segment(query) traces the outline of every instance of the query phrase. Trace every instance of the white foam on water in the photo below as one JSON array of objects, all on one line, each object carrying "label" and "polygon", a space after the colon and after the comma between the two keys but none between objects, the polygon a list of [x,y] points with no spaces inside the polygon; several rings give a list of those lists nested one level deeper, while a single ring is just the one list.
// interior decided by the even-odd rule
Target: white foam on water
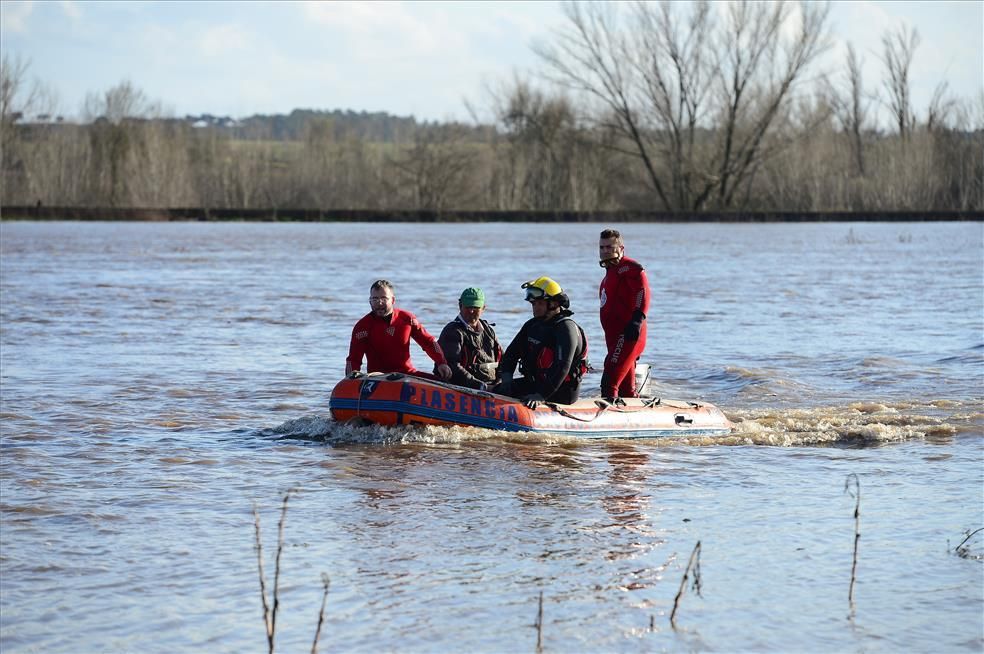
[{"label": "white foam on water", "polygon": [[[982,414],[978,412],[940,414],[937,402],[897,404],[893,406],[874,402],[857,402],[844,406],[815,407],[807,409],[761,409],[730,412],[728,416],[735,424],[735,433],[745,435],[752,444],[782,446],[857,443],[881,443],[953,436],[963,433],[982,433]],[[947,408],[963,407],[960,402],[947,402]]]},{"label": "white foam on water", "polygon": [[466,441],[529,442],[548,444],[567,442],[578,442],[578,438],[561,435],[526,432],[509,432],[462,426],[413,425],[385,426],[354,420],[339,423],[329,416],[309,415],[287,421],[263,433],[279,438],[321,441],[334,445],[384,445],[418,443],[433,444],[454,444]]}]

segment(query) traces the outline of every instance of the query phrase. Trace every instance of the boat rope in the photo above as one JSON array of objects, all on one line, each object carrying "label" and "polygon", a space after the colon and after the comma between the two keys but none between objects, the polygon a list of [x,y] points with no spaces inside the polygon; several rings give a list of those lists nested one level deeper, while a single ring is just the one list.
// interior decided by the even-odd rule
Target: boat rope
[{"label": "boat rope", "polygon": [[598,410],[591,418],[582,418],[567,411],[556,404],[548,402],[544,404],[565,417],[582,422],[591,422],[598,418],[603,413],[610,408],[610,404],[597,402]]}]

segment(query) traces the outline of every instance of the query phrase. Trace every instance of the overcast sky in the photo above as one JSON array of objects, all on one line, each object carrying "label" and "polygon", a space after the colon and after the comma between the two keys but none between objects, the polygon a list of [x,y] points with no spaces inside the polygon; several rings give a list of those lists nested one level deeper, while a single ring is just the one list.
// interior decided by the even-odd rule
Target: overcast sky
[{"label": "overcast sky", "polygon": [[[295,108],[382,111],[423,120],[468,119],[464,100],[485,107],[483,87],[538,66],[530,44],[545,38],[564,21],[559,2],[183,2],[2,1],[0,5],[0,46],[5,54],[30,61],[29,72],[56,92],[59,114],[77,116],[86,93],[104,91],[126,79],[177,115],[208,113],[241,117],[259,113],[288,113]],[[980,93],[984,78],[984,2],[857,2],[834,2],[830,21],[836,41],[833,55],[839,64],[847,40],[866,58],[865,82],[873,87],[882,77],[878,59],[882,32],[903,25],[917,27],[922,38],[912,66],[914,103],[922,114],[937,83],[944,78],[955,95],[969,99]]]}]

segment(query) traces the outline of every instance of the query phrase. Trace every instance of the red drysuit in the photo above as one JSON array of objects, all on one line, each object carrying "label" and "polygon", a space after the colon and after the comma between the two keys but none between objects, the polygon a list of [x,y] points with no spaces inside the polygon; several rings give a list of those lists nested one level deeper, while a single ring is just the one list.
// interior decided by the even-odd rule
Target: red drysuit
[{"label": "red drysuit", "polygon": [[[413,367],[410,356],[410,339],[413,338],[437,365],[446,363],[443,353],[435,338],[428,333],[412,313],[395,308],[388,318],[379,318],[371,312],[359,320],[353,328],[347,361],[352,370],[360,370],[364,355],[367,362],[367,372],[400,372],[410,374],[422,374]],[[431,376],[428,372],[423,376]]]},{"label": "red drysuit", "polygon": [[605,397],[636,397],[634,367],[646,344],[646,320],[642,319],[638,340],[627,339],[624,333],[627,325],[649,311],[650,291],[645,270],[638,262],[625,256],[618,263],[607,268],[599,289],[601,323],[604,331],[608,350],[604,365],[601,393]]}]

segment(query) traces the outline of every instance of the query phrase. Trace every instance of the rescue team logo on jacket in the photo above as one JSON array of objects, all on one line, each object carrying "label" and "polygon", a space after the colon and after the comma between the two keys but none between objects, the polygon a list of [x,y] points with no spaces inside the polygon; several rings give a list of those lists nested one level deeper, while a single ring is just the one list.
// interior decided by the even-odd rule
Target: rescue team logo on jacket
[{"label": "rescue team logo on jacket", "polygon": [[424,388],[405,383],[401,386],[400,401],[417,406],[468,415],[518,422],[519,418],[515,405],[499,406],[492,400],[458,392]]},{"label": "rescue team logo on jacket", "polygon": [[606,289],[602,288],[600,296],[600,305],[602,308],[606,305],[607,301],[607,293]]},{"label": "rescue team logo on jacket", "polygon": [[395,336],[395,326],[391,326],[386,329],[386,333],[391,336]]}]

